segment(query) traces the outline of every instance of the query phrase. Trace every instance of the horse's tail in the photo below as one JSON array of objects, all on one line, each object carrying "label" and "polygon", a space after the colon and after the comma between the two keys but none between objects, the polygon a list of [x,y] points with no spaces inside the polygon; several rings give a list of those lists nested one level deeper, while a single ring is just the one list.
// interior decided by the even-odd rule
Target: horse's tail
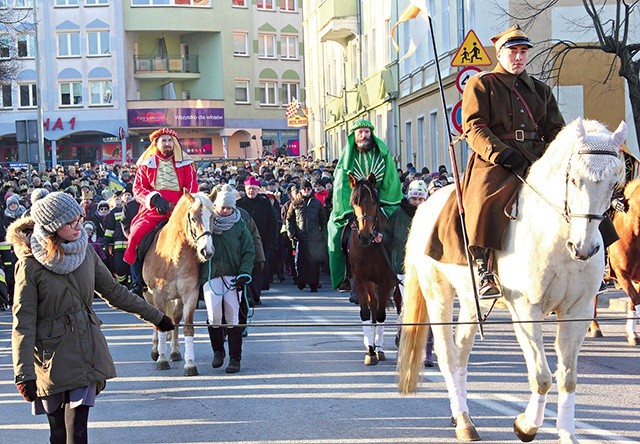
[{"label": "horse's tail", "polygon": [[[416,392],[420,373],[420,369],[423,364],[423,358],[427,337],[427,325],[404,325],[401,330],[401,336],[397,362],[397,379],[399,392],[404,394]],[[426,322],[427,318],[426,302],[418,280],[417,271],[413,265],[405,264],[404,297],[402,310],[403,316],[401,321],[405,324],[417,324]]]}]

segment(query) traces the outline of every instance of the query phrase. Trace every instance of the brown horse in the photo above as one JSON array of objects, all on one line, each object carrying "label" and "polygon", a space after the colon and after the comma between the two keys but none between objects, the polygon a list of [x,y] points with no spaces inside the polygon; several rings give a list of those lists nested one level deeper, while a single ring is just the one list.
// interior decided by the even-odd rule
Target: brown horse
[{"label": "brown horse", "polygon": [[[199,375],[194,360],[193,338],[194,334],[193,319],[198,300],[200,263],[210,259],[214,252],[212,236],[210,229],[213,212],[213,206],[209,198],[202,194],[184,193],[173,210],[167,224],[159,230],[145,257],[142,273],[148,288],[144,295],[146,300],[168,314],[176,325],[180,322],[184,312],[185,359],[184,376]],[[156,361],[157,370],[166,370],[170,368],[166,355],[166,334],[154,331],[151,357]],[[179,348],[177,328],[171,336],[171,361],[178,361],[182,359]]]},{"label": "brown horse", "polygon": [[[386,216],[381,212],[375,176],[371,175],[366,179],[356,180],[355,176],[349,173],[349,183],[352,189],[350,203],[354,211],[355,220],[352,224],[352,230],[349,242],[349,261],[354,283],[354,287],[360,308],[360,316],[363,323],[364,343],[366,350],[364,365],[375,365],[380,361],[384,361],[385,357],[383,349],[384,325],[386,317],[386,308],[392,292],[396,286],[397,278],[391,266],[388,253],[382,243],[377,242],[376,235],[382,231]],[[394,301],[399,314],[402,300],[394,295]]]},{"label": "brown horse", "polygon": [[636,332],[636,320],[631,318],[637,317],[640,306],[640,263],[638,259],[640,252],[640,179],[636,179],[626,184],[623,192],[629,207],[627,212],[617,212],[613,214],[612,220],[620,239],[611,245],[608,250],[611,275],[616,278],[619,285],[629,297],[629,308],[626,329],[627,339],[630,345],[640,345],[640,339]]}]

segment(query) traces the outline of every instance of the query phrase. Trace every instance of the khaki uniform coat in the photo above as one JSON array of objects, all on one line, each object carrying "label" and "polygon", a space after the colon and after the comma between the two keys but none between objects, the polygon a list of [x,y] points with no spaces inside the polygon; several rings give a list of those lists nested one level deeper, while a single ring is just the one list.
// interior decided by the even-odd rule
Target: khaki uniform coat
[{"label": "khaki uniform coat", "polygon": [[159,323],[163,316],[162,312],[120,285],[96,254],[92,246],[88,244],[85,259],[77,269],[65,276],[78,291],[84,302],[80,301],[53,272],[49,271],[32,256],[29,241],[33,226],[32,218],[18,220],[10,226],[8,236],[18,255],[15,273],[15,292],[13,312],[12,348],[15,383],[36,380],[38,397],[42,397],[90,385],[116,376],[115,367],[104,336],[89,324],[101,323],[96,315],[86,309],[86,305],[91,306],[96,290],[111,306],[136,314],[141,318],[153,324]]},{"label": "khaki uniform coat", "polygon": [[[508,73],[499,64],[492,72],[482,73],[470,78],[465,88],[462,103],[462,122],[467,141],[473,151],[469,159],[462,184],[462,192],[469,245],[498,250],[502,249],[503,238],[509,219],[510,207],[520,182],[511,171],[498,164],[501,154],[510,148],[519,152],[530,164],[541,157],[547,146],[564,126],[564,122],[552,92],[548,86],[524,72],[518,76]],[[454,192],[441,213],[426,249],[427,254],[437,260],[452,263],[466,263],[466,255],[461,234],[461,225]],[[517,129],[529,133],[537,133],[538,137],[534,140],[530,138],[520,141],[507,137],[515,134]],[[535,120],[533,122],[514,89],[518,91],[528,105]]]}]

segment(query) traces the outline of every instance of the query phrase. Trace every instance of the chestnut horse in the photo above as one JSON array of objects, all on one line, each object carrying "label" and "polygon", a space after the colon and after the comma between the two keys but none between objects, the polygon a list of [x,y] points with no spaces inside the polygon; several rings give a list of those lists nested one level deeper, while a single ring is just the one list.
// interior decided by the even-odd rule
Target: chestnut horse
[{"label": "chestnut horse", "polygon": [[[363,324],[364,342],[366,350],[364,365],[374,365],[386,359],[383,348],[384,342],[384,323],[386,319],[386,308],[397,281],[397,277],[392,268],[388,253],[383,244],[376,241],[376,234],[382,231],[386,218],[381,210],[375,176],[371,173],[368,178],[357,180],[353,174],[349,174],[349,183],[352,189],[350,203],[354,210],[355,221],[351,224],[352,230],[350,235],[348,256],[356,294],[360,309],[360,316]],[[401,300],[394,291],[394,301],[399,315],[401,307]]]},{"label": "chestnut horse", "polygon": [[[175,207],[166,225],[161,228],[155,237],[145,257],[142,274],[148,288],[145,292],[145,299],[170,316],[175,324],[180,323],[184,312],[185,361],[184,376],[197,376],[198,371],[194,361],[194,348],[193,343],[194,333],[193,320],[198,301],[200,283],[199,279],[200,263],[210,259],[215,253],[210,229],[213,213],[213,204],[207,196],[200,193],[196,194],[184,193]],[[170,368],[166,355],[167,338],[166,333],[154,331],[151,356],[156,362],[157,370],[166,370]],[[177,329],[171,334],[171,349],[170,360],[181,361]]]},{"label": "chestnut horse", "polygon": [[620,239],[609,246],[609,261],[612,277],[615,277],[619,285],[629,297],[629,306],[626,330],[627,340],[630,345],[640,345],[640,339],[636,332],[636,319],[640,313],[640,263],[639,259],[640,251],[640,178],[627,183],[623,191],[629,207],[627,212],[614,212],[612,220]]}]

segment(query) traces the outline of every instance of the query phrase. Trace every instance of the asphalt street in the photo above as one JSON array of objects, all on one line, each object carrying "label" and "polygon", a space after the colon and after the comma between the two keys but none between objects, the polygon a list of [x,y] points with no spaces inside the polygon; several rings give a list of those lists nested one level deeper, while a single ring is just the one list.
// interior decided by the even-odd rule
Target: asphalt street
[{"label": "asphalt street", "polygon": [[[376,366],[363,366],[364,350],[357,306],[347,303],[348,294],[331,291],[326,280],[318,293],[300,291],[289,282],[274,285],[262,295],[263,305],[257,307],[244,345],[241,373],[232,375],[211,367],[212,352],[205,327],[196,327],[195,350],[199,376],[183,377],[181,362],[173,362],[171,370],[158,371],[150,358],[151,328],[129,314],[110,308],[99,299],[94,306],[102,321],[119,376],[109,382],[90,414],[90,443],[313,443],[455,443],[444,382],[436,367],[425,370],[417,395],[400,396],[395,383],[396,348],[394,342],[395,327],[387,327],[385,348],[388,360]],[[580,357],[576,412],[578,435],[582,443],[617,443],[640,442],[638,415],[640,408],[639,347],[628,346],[624,337],[624,300],[613,291],[600,299],[603,339],[586,338]],[[514,417],[523,410],[529,397],[523,358],[509,323],[485,325],[485,340],[476,342],[469,369],[469,400],[471,415],[484,442],[495,443],[519,442],[511,431]],[[14,389],[10,347],[10,313],[0,311],[0,443],[42,443],[48,441],[48,425],[44,416],[31,416],[30,407]],[[557,443],[555,424],[557,390],[551,390],[544,423],[536,443]],[[510,319],[505,308],[495,308],[488,320],[498,322]],[[547,335],[546,344],[552,370],[555,365],[552,336]],[[196,313],[196,323],[205,323],[205,307],[201,303]],[[395,322],[395,313],[389,309],[387,322]],[[545,331],[551,333],[556,324],[545,325]]]}]

